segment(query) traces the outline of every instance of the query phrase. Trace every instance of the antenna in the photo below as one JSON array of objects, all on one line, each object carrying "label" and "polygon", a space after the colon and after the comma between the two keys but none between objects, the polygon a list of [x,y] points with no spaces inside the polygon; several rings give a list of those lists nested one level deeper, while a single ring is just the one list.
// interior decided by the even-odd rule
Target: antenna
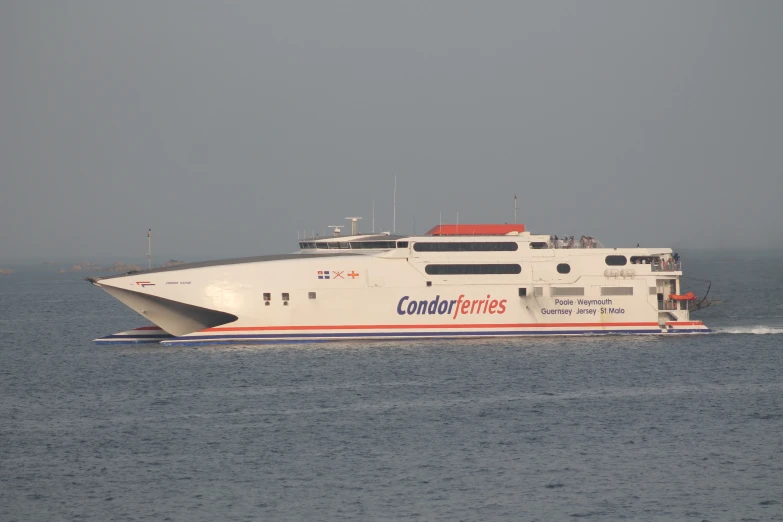
[{"label": "antenna", "polygon": [[514,198],[514,224],[518,223],[517,222],[517,196],[515,193]]},{"label": "antenna", "polygon": [[340,232],[343,227],[344,226],[328,226],[328,228],[333,228],[333,237],[340,237]]},{"label": "antenna", "polygon": [[148,269],[151,269],[151,227],[148,231]]},{"label": "antenna", "polygon": [[397,178],[395,174],[394,181],[393,203],[393,223],[392,232],[395,233],[396,231],[396,194]]},{"label": "antenna", "polygon": [[356,236],[354,235],[358,235],[358,220],[363,219],[360,217],[348,217],[344,218],[347,220],[351,220],[351,235]]}]

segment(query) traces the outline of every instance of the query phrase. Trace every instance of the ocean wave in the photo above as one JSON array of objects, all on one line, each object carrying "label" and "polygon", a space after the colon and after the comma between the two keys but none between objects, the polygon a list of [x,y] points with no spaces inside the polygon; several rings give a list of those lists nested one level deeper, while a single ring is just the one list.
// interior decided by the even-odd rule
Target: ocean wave
[{"label": "ocean wave", "polygon": [[758,335],[773,334],[783,334],[783,326],[774,326],[757,325],[753,326],[743,326],[723,327],[713,328],[714,333],[735,334],[754,334]]}]

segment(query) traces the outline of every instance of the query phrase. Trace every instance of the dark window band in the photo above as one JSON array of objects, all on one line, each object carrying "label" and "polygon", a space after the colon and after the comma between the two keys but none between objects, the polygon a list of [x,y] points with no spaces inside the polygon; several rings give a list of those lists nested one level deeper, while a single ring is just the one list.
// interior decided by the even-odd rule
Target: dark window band
[{"label": "dark window band", "polygon": [[414,250],[420,252],[475,252],[498,251],[516,251],[518,248],[518,244],[514,242],[416,242],[413,246]]},{"label": "dark window band", "polygon": [[521,274],[521,267],[519,264],[444,264],[440,265],[428,265],[424,268],[426,273],[432,275],[485,275],[508,274]]}]

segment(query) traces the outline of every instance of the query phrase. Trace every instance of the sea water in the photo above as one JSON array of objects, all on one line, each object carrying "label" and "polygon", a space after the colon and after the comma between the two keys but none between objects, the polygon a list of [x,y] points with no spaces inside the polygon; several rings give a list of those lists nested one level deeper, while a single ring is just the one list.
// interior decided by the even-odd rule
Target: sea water
[{"label": "sea water", "polygon": [[[92,338],[146,324],[143,319],[75,274],[58,274],[44,267],[17,267],[14,274],[0,278],[0,520],[487,520],[783,520],[783,314],[783,271],[779,253],[694,252],[683,256],[686,274],[714,281],[710,297],[726,301],[695,316],[716,330],[714,335],[536,338],[467,341],[363,342],[294,345],[179,348],[94,346]],[[702,289],[693,281],[684,280],[683,291]]]}]

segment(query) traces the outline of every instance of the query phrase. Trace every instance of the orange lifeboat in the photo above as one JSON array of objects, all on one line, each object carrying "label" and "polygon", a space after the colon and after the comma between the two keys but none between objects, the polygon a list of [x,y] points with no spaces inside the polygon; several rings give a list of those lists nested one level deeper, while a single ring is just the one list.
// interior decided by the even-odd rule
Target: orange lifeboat
[{"label": "orange lifeboat", "polygon": [[673,294],[669,294],[669,298],[673,300],[682,301],[692,301],[697,299],[696,295],[692,292],[689,292],[683,295]]}]

